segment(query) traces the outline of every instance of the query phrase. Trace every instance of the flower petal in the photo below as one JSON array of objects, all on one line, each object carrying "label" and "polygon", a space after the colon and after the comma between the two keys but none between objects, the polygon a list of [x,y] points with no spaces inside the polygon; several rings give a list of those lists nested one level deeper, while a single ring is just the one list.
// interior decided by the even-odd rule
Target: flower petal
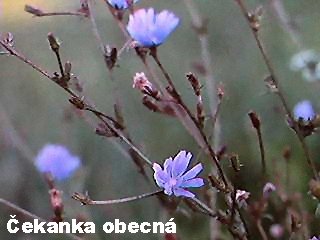
[{"label": "flower petal", "polygon": [[182,182],[182,184],[180,184],[180,187],[184,188],[193,187],[200,187],[204,185],[204,180],[201,178],[196,178],[192,179]]},{"label": "flower petal", "polygon": [[195,196],[194,194],[189,191],[186,190],[181,188],[177,188],[173,189],[173,191],[174,195],[178,197],[181,196],[192,198],[196,197]]},{"label": "flower petal", "polygon": [[183,180],[188,180],[193,178],[197,176],[203,169],[203,167],[201,163],[200,163],[196,165],[191,169],[184,174],[183,174],[182,178],[183,176]]},{"label": "flower petal", "polygon": [[169,177],[168,174],[164,171],[162,169],[160,165],[156,163],[154,163],[153,166],[153,170],[155,171],[154,174],[154,178],[156,182],[159,187],[164,188],[166,183],[169,181]]},{"label": "flower petal", "polygon": [[172,173],[173,161],[171,157],[167,159],[166,159],[164,163],[164,171],[170,176],[172,176]]},{"label": "flower petal", "polygon": [[176,155],[173,161],[173,165],[172,172],[173,177],[178,177],[183,175],[183,174],[186,170],[189,164],[192,157],[192,154],[189,152],[187,152],[183,150]]}]

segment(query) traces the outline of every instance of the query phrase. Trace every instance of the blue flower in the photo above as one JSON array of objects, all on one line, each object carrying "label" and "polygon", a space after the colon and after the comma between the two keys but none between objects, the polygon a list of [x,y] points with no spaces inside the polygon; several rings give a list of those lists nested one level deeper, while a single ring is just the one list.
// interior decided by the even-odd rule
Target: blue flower
[{"label": "blue flower", "polygon": [[110,5],[116,9],[126,9],[130,7],[131,5],[132,4],[133,4],[139,1],[140,0],[107,0],[107,1]]},{"label": "blue flower", "polygon": [[76,156],[72,155],[64,146],[53,144],[47,144],[41,149],[36,157],[35,164],[38,170],[43,173],[49,173],[58,180],[63,180],[71,176],[74,172],[81,164],[80,159]]},{"label": "blue flower", "polygon": [[140,46],[145,47],[154,47],[159,45],[163,43],[170,34],[177,26],[179,22],[179,18],[172,13],[166,10],[156,14],[153,8],[147,9],[140,9],[135,11],[133,15],[130,15],[128,24],[127,29],[131,37],[136,41],[137,41]]},{"label": "blue flower", "polygon": [[296,104],[294,108],[294,115],[297,120],[301,118],[302,119],[305,121],[312,120],[316,115],[314,111],[313,107],[310,101],[306,100],[305,100]]},{"label": "blue flower", "polygon": [[187,169],[193,155],[189,152],[184,151],[180,151],[173,159],[171,157],[165,160],[163,170],[160,165],[156,163],[153,164],[154,178],[156,182],[159,187],[164,189],[164,193],[168,195],[183,196],[192,198],[196,195],[184,189],[191,187],[200,187],[204,185],[204,182],[202,178],[195,178],[201,172],[203,168],[201,162],[195,166],[190,170],[186,172]]}]

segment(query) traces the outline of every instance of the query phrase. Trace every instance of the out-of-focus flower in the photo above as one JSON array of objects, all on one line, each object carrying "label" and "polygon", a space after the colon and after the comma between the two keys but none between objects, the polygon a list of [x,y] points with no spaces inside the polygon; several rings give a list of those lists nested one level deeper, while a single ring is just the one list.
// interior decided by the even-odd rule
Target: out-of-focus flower
[{"label": "out-of-focus flower", "polygon": [[320,237],[313,236],[310,240],[319,240],[320,238]]},{"label": "out-of-focus flower", "polygon": [[61,145],[53,144],[47,144],[40,150],[35,160],[35,164],[38,170],[43,173],[50,173],[55,179],[59,180],[63,180],[69,177],[78,169],[81,164],[80,159],[76,156],[72,155],[68,150],[68,149]]},{"label": "out-of-focus flower", "polygon": [[294,71],[301,71],[304,79],[311,82],[315,81],[320,80],[320,54],[316,52],[313,50],[305,50],[294,55],[291,60],[290,63],[290,68]]},{"label": "out-of-focus flower", "polygon": [[161,11],[161,12],[156,14],[153,8],[147,9],[140,9],[136,11],[129,17],[129,21],[127,27],[127,29],[131,37],[137,42],[139,46],[144,47],[154,47],[159,45],[163,43],[174,29],[176,28],[179,22],[179,18],[172,13],[166,10]]},{"label": "out-of-focus flower", "polygon": [[133,4],[139,1],[140,0],[107,0],[107,1],[110,5],[116,9],[120,10],[121,9],[126,9],[128,8]]},{"label": "out-of-focus flower", "polygon": [[247,206],[247,202],[246,201],[249,197],[250,196],[250,192],[245,191],[243,190],[239,190],[239,188],[236,192],[236,198],[235,196],[236,201],[238,204],[240,208],[245,207]]},{"label": "out-of-focus flower", "polygon": [[159,187],[164,189],[164,193],[170,196],[171,195],[188,197],[192,198],[196,196],[189,191],[184,189],[187,188],[200,187],[204,185],[204,182],[202,178],[195,178],[201,172],[203,168],[201,163],[197,164],[190,171],[186,171],[191,160],[192,154],[183,150],[182,150],[173,159],[171,157],[165,160],[163,170],[160,165],[156,163],[153,164],[154,178],[156,182]]},{"label": "out-of-focus flower", "polygon": [[315,118],[316,116],[315,112],[311,103],[309,100],[303,100],[296,104],[293,111],[294,112],[294,116],[297,120],[302,119],[305,121],[311,120]]},{"label": "out-of-focus flower", "polygon": [[263,194],[264,198],[268,198],[271,192],[274,192],[276,189],[275,185],[269,182],[265,184],[263,188]]},{"label": "out-of-focus flower", "polygon": [[284,229],[282,225],[278,224],[273,224],[272,226],[271,224],[269,231],[270,235],[274,238],[279,239],[283,236],[284,232]]}]

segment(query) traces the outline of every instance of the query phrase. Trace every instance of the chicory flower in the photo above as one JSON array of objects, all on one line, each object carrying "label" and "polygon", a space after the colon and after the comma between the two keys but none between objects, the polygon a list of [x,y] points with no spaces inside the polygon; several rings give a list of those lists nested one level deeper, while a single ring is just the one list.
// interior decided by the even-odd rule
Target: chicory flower
[{"label": "chicory flower", "polygon": [[192,153],[182,150],[173,159],[171,157],[165,160],[163,168],[160,165],[156,163],[153,164],[154,178],[156,182],[159,187],[164,189],[164,193],[170,196],[172,194],[178,197],[181,196],[192,198],[196,196],[185,188],[189,188],[200,187],[204,185],[204,182],[202,178],[195,177],[201,172],[203,168],[201,162],[188,171],[187,169],[192,157]]},{"label": "chicory flower", "polygon": [[136,11],[129,17],[129,21],[127,27],[127,29],[131,37],[142,47],[154,47],[159,45],[163,43],[168,37],[173,30],[178,26],[179,22],[179,18],[177,17],[171,12],[167,10],[164,10],[159,13],[155,13],[153,7],[148,9],[140,9]]},{"label": "chicory flower", "polygon": [[305,100],[296,104],[293,111],[294,113],[295,118],[298,120],[298,119],[302,119],[305,121],[311,120],[315,118],[316,115],[312,105],[310,101],[306,100]]},{"label": "chicory flower", "polygon": [[40,151],[36,157],[35,164],[38,170],[42,173],[50,173],[55,179],[59,180],[63,180],[69,177],[78,169],[81,164],[80,159],[76,156],[72,155],[68,150],[68,149],[61,145],[53,144],[46,144]]}]

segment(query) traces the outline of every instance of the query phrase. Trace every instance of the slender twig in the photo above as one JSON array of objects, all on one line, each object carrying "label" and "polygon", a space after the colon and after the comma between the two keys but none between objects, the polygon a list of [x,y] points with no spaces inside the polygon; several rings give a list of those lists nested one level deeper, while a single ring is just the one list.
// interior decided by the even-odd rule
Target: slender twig
[{"label": "slender twig", "polygon": [[296,122],[288,105],[283,92],[280,85],[275,73],[274,69],[269,58],[268,57],[258,34],[258,31],[251,27],[250,22],[251,24],[251,21],[248,14],[249,12],[245,5],[244,6],[243,0],[234,0],[239,6],[243,14],[247,21],[252,33],[256,43],[259,49],[262,56],[264,62],[268,70],[273,83],[277,89],[276,93],[277,93],[285,111],[289,119],[293,124],[294,129],[301,145],[305,155],[307,161],[313,172],[314,177],[318,180],[319,180],[319,176],[314,163],[310,155],[309,150],[305,142],[305,140]]},{"label": "slender twig", "polygon": [[[33,219],[37,219],[42,222],[48,222],[48,221],[20,207],[2,198],[0,198],[0,203],[16,211],[29,218]],[[81,240],[83,239],[79,237],[74,234],[70,233],[64,233],[72,239],[77,240]]]},{"label": "slender twig", "polygon": [[270,2],[271,6],[275,13],[283,29],[288,33],[292,40],[298,47],[299,49],[303,49],[303,42],[301,38],[301,36],[298,30],[297,31],[297,27],[290,16],[287,12],[284,6],[283,1],[284,0],[271,0]]},{"label": "slender twig", "polygon": [[43,17],[60,16],[75,16],[86,17],[86,14],[85,13],[77,12],[43,12],[41,13],[33,14],[33,16],[38,17]]},{"label": "slender twig", "polygon": [[263,140],[262,137],[261,128],[259,128],[258,127],[257,132],[258,139],[260,152],[262,167],[262,171],[265,176],[267,172],[266,167],[265,153]]},{"label": "slender twig", "polygon": [[197,198],[191,198],[192,203],[193,202],[207,213],[207,215],[208,215],[216,219],[217,219],[217,214],[213,212],[213,210],[208,206],[200,200]]},{"label": "slender twig", "polygon": [[6,110],[2,104],[0,102],[0,117],[1,127],[2,127],[5,134],[4,135],[8,137],[10,140],[12,144],[21,154],[24,157],[31,163],[33,164],[34,156],[33,152],[21,136],[15,127],[10,119]]},{"label": "slender twig", "polygon": [[268,240],[267,234],[266,233],[262,226],[261,221],[261,219],[259,219],[256,221],[256,225],[261,236],[263,240]]},{"label": "slender twig", "polygon": [[[2,46],[13,56],[24,62],[55,83],[62,88],[71,95],[71,96],[80,101],[86,106],[91,106],[88,104],[70,89],[68,88],[63,87],[60,85],[55,81],[53,79],[47,72],[40,67],[24,56],[19,52],[13,48],[9,46],[2,40],[0,40],[0,45]],[[100,113],[95,115],[108,126],[111,130],[115,132],[119,138],[125,142],[128,146],[140,156],[142,160],[143,160],[150,166],[152,166],[152,163],[138,148],[128,139],[115,127],[108,122],[104,120],[104,118],[100,116],[107,116],[95,108],[91,107],[90,110],[95,109],[96,113]],[[85,110],[89,110],[87,109],[82,109]]]},{"label": "slender twig", "polygon": [[159,190],[149,193],[147,193],[131,197],[121,198],[120,199],[108,200],[101,201],[91,200],[89,196],[86,194],[84,195],[80,193],[74,193],[72,197],[75,200],[79,201],[84,205],[109,205],[114,204],[125,203],[139,200],[153,196],[163,192],[163,190]]},{"label": "slender twig", "polygon": [[61,58],[60,53],[59,51],[54,51],[57,59],[61,75],[63,77],[65,76],[64,69],[63,67]]}]

